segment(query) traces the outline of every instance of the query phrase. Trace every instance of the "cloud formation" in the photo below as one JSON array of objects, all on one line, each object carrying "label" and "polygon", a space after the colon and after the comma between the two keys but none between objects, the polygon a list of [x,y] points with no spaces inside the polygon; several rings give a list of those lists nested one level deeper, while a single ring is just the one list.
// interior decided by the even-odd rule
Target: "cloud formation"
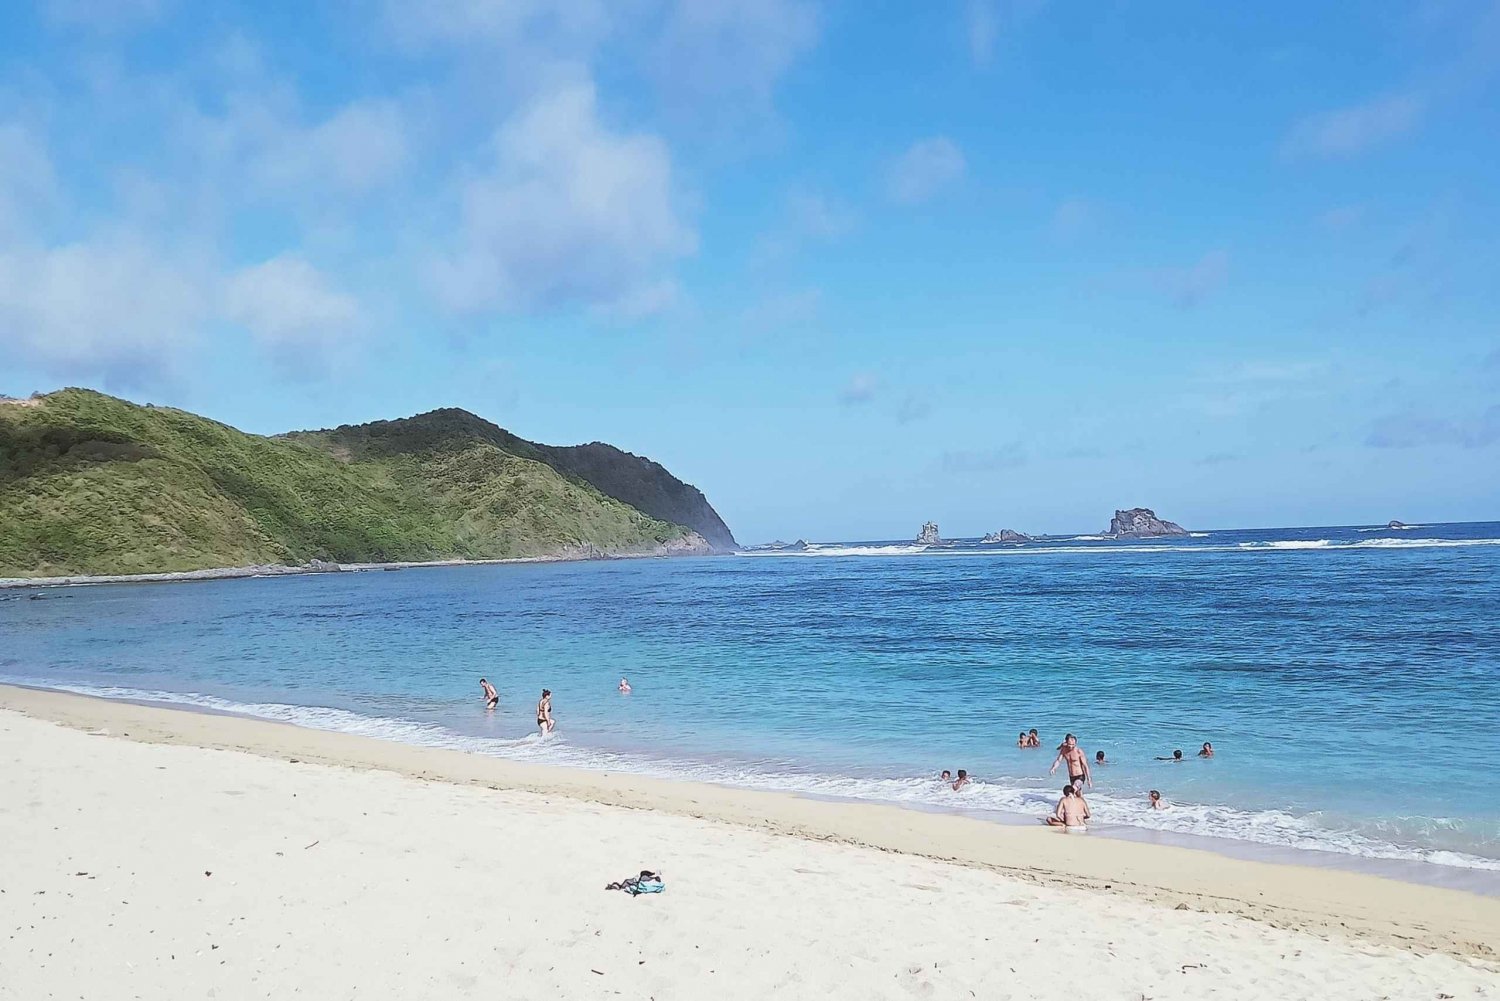
[{"label": "cloud formation", "polygon": [[1227,250],[1218,249],[1207,252],[1196,262],[1186,267],[1161,269],[1155,273],[1157,283],[1179,307],[1189,308],[1197,305],[1227,282],[1230,259]]},{"label": "cloud formation", "polygon": [[258,342],[280,358],[298,354],[319,355],[348,340],[363,323],[360,306],[353,297],[334,288],[327,278],[303,258],[288,253],[236,272],[226,283],[223,309],[228,319],[245,327]]},{"label": "cloud formation", "polygon": [[544,95],[519,111],[493,138],[490,158],[462,188],[459,246],[432,266],[435,287],[442,301],[454,311],[515,310],[571,304],[607,308],[650,301],[647,290],[661,290],[675,260],[696,251],[696,232],[679,216],[670,154],[664,142],[652,134],[613,132],[599,120],[595,87],[584,83],[568,85]]},{"label": "cloud formation", "polygon": [[171,263],[160,249],[126,238],[80,242],[53,248],[0,250],[0,352],[70,378],[97,378],[112,382],[149,382],[159,375],[170,375],[213,307],[201,277],[188,267]]},{"label": "cloud formation", "polygon": [[1413,413],[1389,415],[1375,421],[1364,442],[1373,448],[1400,449],[1427,446],[1454,446],[1470,449],[1484,448],[1500,443],[1500,405],[1493,405],[1475,417],[1441,417]]},{"label": "cloud formation", "polygon": [[993,449],[945,451],[939,461],[942,469],[948,472],[964,474],[985,473],[1022,466],[1028,461],[1028,454],[1022,442],[1013,442]]},{"label": "cloud formation", "polygon": [[861,372],[853,375],[839,395],[840,402],[846,405],[856,405],[868,403],[874,399],[879,389],[879,379],[875,374],[868,372]]},{"label": "cloud formation", "polygon": [[1426,101],[1416,93],[1388,95],[1362,104],[1308,116],[1293,125],[1283,141],[1280,153],[1287,159],[1329,159],[1353,156],[1391,141],[1415,129],[1426,111]]},{"label": "cloud formation", "polygon": [[894,202],[910,205],[926,201],[963,176],[967,168],[967,162],[960,148],[950,139],[943,135],[917,141],[890,164],[886,173],[886,192]]}]

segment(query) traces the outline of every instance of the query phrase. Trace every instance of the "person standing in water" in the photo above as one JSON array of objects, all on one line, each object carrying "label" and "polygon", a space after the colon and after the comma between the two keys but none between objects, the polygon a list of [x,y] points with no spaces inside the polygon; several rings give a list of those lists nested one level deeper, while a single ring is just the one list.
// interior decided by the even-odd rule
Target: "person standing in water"
[{"label": "person standing in water", "polygon": [[481,678],[480,682],[483,692],[487,709],[494,709],[498,704],[499,699],[498,694],[492,684],[488,682],[486,678]]},{"label": "person standing in water", "polygon": [[1070,781],[1084,780],[1089,786],[1093,785],[1091,774],[1086,753],[1078,746],[1077,737],[1069,732],[1058,749],[1057,755],[1048,775],[1055,773],[1058,765],[1066,761]]},{"label": "person standing in water", "polygon": [[540,735],[544,736],[553,731],[555,724],[551,712],[551,691],[543,688],[537,707],[537,723]]}]

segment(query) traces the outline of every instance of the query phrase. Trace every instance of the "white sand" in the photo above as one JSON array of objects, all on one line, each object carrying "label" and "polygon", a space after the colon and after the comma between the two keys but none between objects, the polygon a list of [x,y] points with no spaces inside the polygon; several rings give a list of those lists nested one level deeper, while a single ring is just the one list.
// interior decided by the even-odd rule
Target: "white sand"
[{"label": "white sand", "polygon": [[[1069,861],[1079,851],[1138,870],[1152,857],[1166,869],[1195,870],[1203,853],[1027,831],[1028,852],[1059,852],[1054,867],[1013,874],[817,838],[847,839],[848,808],[807,802],[804,814],[761,818],[766,825],[801,826],[805,837],[653,810],[632,810],[582,798],[419,778],[389,770],[285,760],[389,755],[412,772],[487,760],[269,724],[4,689],[0,704],[112,731],[107,737],[0,709],[0,999],[477,998],[986,998],[1500,998],[1500,971],[1477,954],[1500,924],[1493,899],[1347,874],[1350,922],[1343,930],[1337,914],[1304,914],[1303,931],[1271,926],[1299,923],[1283,881],[1318,884],[1329,873],[1225,859],[1225,895],[1197,897],[1191,911],[1164,905],[1177,890],[1140,881],[1103,891]],[[666,870],[667,893],[635,900],[602,887],[645,866]],[[1246,867],[1262,875],[1262,920],[1200,909],[1245,910],[1252,902],[1231,897]],[[773,814],[790,799],[719,790],[749,814]],[[195,747],[194,737],[252,745],[255,753]],[[680,786],[681,807],[713,811],[693,786]],[[1003,843],[1005,828],[948,818],[925,819],[984,830]],[[575,794],[566,772],[542,769]],[[831,811],[823,833],[811,826],[821,810]],[[874,808],[862,821],[905,813]],[[1429,917],[1463,910],[1446,926]]]}]

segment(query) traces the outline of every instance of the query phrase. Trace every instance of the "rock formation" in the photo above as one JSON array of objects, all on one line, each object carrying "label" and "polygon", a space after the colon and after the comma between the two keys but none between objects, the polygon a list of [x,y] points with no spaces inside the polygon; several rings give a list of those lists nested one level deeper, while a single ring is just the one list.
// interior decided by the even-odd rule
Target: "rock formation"
[{"label": "rock formation", "polygon": [[1139,538],[1188,535],[1188,531],[1175,523],[1159,519],[1151,509],[1139,508],[1125,510],[1116,510],[1106,535],[1113,537]]},{"label": "rock formation", "polygon": [[1410,528],[1407,524],[1397,520],[1391,520],[1386,527],[1390,530],[1398,530]]},{"label": "rock formation", "polygon": [[930,521],[924,523],[916,540],[917,544],[928,545],[938,545],[942,542],[939,532],[938,525]]},{"label": "rock formation", "polygon": [[989,533],[981,539],[981,544],[1018,544],[1031,541],[1031,537],[1023,533],[1008,528]]}]

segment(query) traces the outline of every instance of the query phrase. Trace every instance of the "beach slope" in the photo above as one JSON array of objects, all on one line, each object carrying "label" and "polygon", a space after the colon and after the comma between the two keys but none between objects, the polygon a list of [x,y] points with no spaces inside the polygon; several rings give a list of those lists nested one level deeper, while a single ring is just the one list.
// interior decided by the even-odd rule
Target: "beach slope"
[{"label": "beach slope", "polygon": [[[1065,836],[904,811],[545,768],[253,721],[0,687],[0,911],[0,997],[237,998],[557,997],[562,998],[897,998],[1500,997],[1500,976],[1483,954],[1499,926],[1496,900],[1354,874],[1241,862],[1182,849]],[[603,887],[647,867],[666,871],[667,892],[637,900]]]}]

